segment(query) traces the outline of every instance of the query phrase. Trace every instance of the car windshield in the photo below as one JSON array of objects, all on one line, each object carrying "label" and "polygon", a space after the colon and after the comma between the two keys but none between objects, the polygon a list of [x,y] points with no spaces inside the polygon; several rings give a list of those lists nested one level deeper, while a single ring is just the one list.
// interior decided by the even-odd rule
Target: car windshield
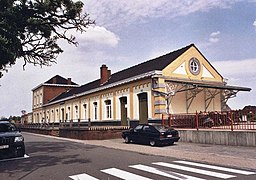
[{"label": "car windshield", "polygon": [[7,123],[5,124],[0,124],[0,132],[10,132],[17,131],[16,127],[12,124]]}]

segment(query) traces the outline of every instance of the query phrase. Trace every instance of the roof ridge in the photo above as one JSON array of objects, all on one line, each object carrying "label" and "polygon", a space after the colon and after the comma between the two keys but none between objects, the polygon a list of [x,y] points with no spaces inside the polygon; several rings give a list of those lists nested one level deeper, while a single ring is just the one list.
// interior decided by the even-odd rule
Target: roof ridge
[{"label": "roof ridge", "polygon": [[162,57],[164,57],[168,55],[172,54],[176,52],[178,52],[184,49],[188,49],[193,46],[195,46],[192,42],[191,44],[176,50],[170,52],[160,56],[153,58],[137,64],[122,70],[116,72],[111,75],[113,75],[126,70],[131,69],[137,66],[148,63],[149,62],[154,61]]}]

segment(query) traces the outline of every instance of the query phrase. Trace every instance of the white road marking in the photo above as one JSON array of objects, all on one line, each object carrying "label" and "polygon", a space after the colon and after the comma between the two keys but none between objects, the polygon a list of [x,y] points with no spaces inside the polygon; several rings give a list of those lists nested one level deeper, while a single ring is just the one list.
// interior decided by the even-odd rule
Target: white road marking
[{"label": "white road marking", "polygon": [[83,173],[84,174],[73,175],[68,177],[74,180],[100,180],[87,174]]},{"label": "white road marking", "polygon": [[116,177],[126,180],[153,180],[142,176],[141,176],[125,171],[115,168],[108,168],[110,169],[100,170],[103,172]]},{"label": "white road marking", "polygon": [[129,167],[144,171],[155,174],[167,177],[174,179],[181,180],[187,179],[192,180],[203,180],[203,179],[191,176],[178,173],[169,171],[161,170],[160,170],[156,168],[143,165],[139,164],[140,165],[135,165],[129,166]]},{"label": "white road marking", "polygon": [[198,167],[208,168],[216,170],[219,170],[229,172],[240,174],[247,175],[251,175],[256,174],[255,172],[253,172],[241,170],[231,168],[227,168],[223,167],[210,165],[198,163],[186,161],[175,161],[173,162],[183,164],[190,165]]},{"label": "white road marking", "polygon": [[180,170],[191,172],[199,174],[201,174],[205,175],[219,178],[224,179],[226,179],[236,177],[236,176],[231,175],[227,174],[219,173],[211,171],[198,169],[184,166],[177,165],[163,162],[159,162],[155,163],[151,163],[153,164],[166,167]]}]

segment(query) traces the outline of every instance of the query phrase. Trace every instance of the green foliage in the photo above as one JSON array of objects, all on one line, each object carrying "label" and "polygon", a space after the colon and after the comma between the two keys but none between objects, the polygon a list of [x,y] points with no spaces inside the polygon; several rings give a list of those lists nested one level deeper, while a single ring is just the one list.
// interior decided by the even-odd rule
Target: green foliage
[{"label": "green foliage", "polygon": [[59,39],[63,39],[71,44],[78,45],[73,35],[68,36],[67,32],[73,29],[81,32],[85,32],[88,26],[94,24],[94,21],[90,20],[89,15],[82,13],[83,3],[80,1],[74,2],[71,0],[0,0],[0,78],[3,71],[8,69],[6,68],[14,64],[18,58],[24,59],[24,66],[28,63],[41,66],[45,65],[47,66],[56,62],[57,55],[64,51],[59,47],[58,42]]}]

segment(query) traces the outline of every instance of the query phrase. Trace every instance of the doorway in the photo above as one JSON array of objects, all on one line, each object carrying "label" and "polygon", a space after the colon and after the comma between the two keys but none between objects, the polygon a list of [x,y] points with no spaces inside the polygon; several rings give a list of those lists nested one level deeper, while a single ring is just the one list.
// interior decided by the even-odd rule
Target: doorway
[{"label": "doorway", "polygon": [[139,95],[138,93],[139,107],[139,123],[142,124],[147,124],[148,122],[148,100],[147,93],[140,93]]},{"label": "doorway", "polygon": [[120,103],[121,117],[121,124],[122,126],[126,126],[128,125],[127,116],[127,97],[121,97],[120,99],[119,97]]}]

